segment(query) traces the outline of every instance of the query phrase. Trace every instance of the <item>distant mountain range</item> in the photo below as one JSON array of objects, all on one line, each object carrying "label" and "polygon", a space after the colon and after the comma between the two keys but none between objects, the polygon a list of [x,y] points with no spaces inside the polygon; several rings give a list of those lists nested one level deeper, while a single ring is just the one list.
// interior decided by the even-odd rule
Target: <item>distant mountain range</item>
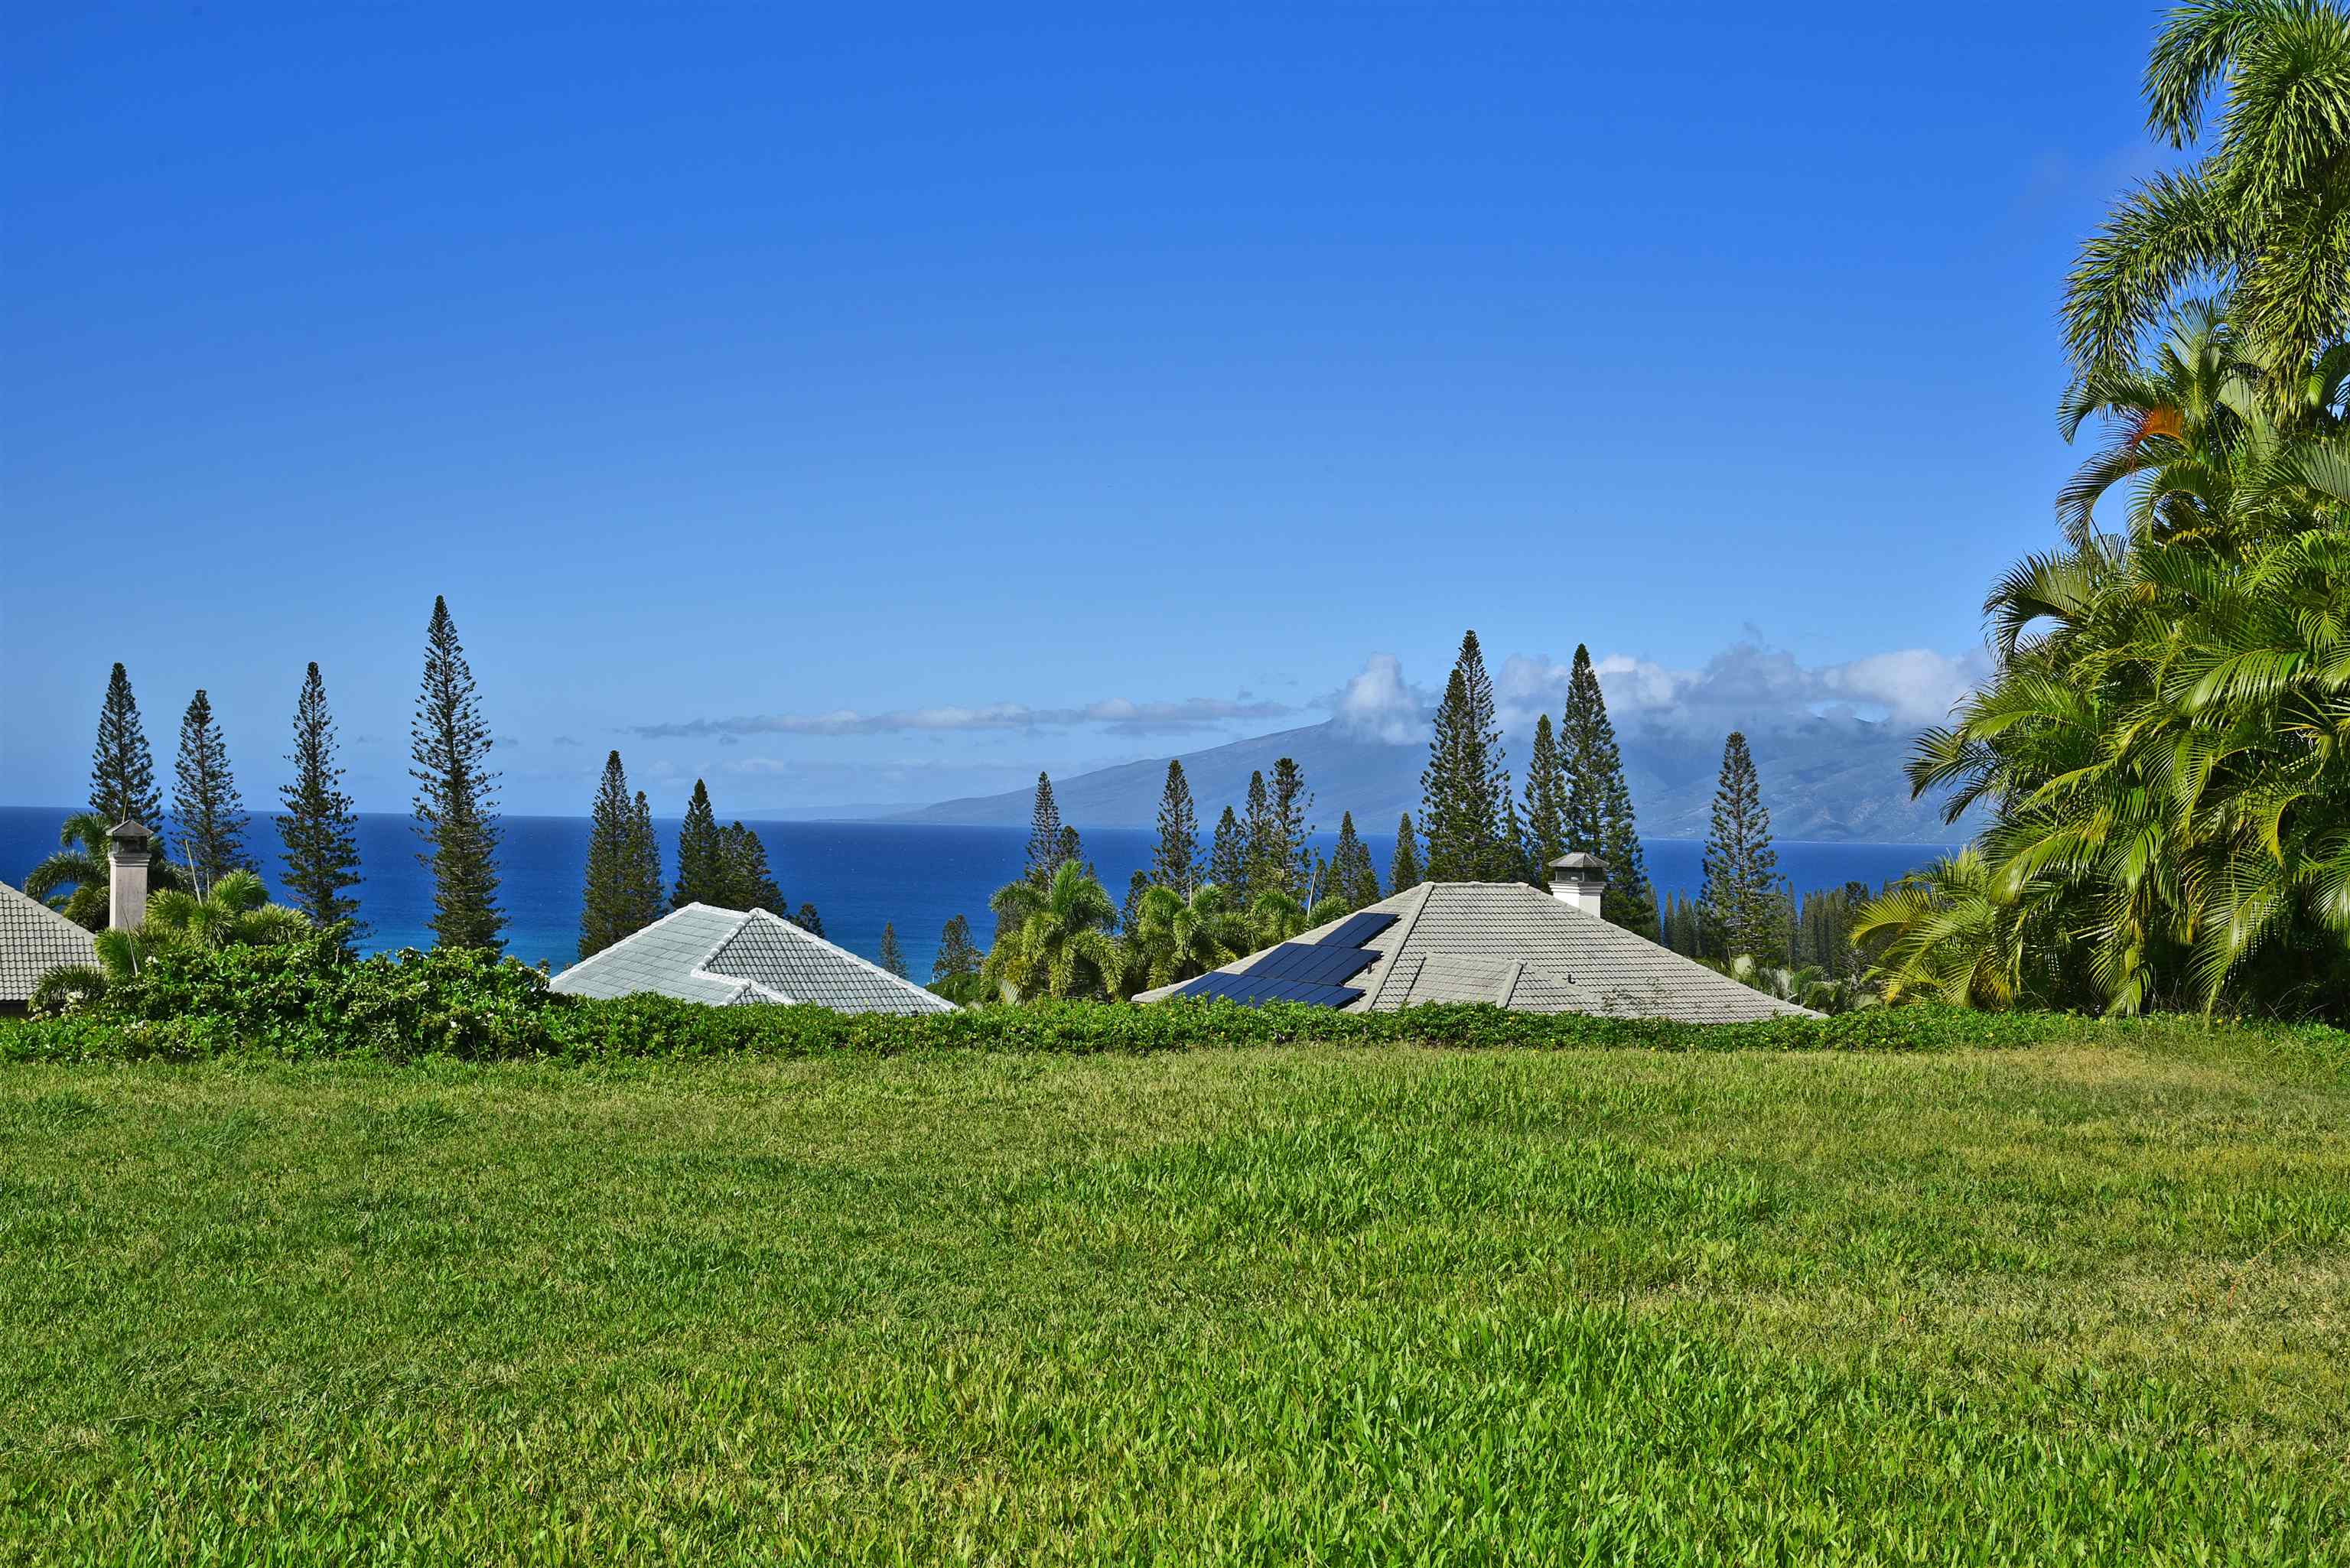
[{"label": "distant mountain range", "polygon": [[[1776,837],[1830,842],[1960,843],[1972,828],[1944,825],[1935,805],[1911,803],[1903,769],[1915,732],[1862,720],[1816,717],[1773,730],[1748,731]],[[1399,744],[1367,736],[1334,720],[1181,754],[1205,836],[1226,804],[1241,806],[1252,771],[1270,771],[1279,756],[1297,760],[1315,797],[1312,818],[1324,829],[1335,828],[1341,811],[1351,811],[1362,831],[1391,834],[1399,814],[1419,812],[1424,744]],[[1639,826],[1646,837],[1701,838],[1706,835],[1721,760],[1721,736],[1700,737],[1659,727],[1625,730],[1620,738]],[[1154,822],[1168,761],[1160,757],[1054,781],[1063,819],[1081,826],[1147,827]],[[944,802],[884,817],[886,821],[965,826],[1023,826],[1031,817],[1032,792],[1024,789]],[[1506,744],[1513,785],[1522,792],[1526,742],[1513,736]]]}]

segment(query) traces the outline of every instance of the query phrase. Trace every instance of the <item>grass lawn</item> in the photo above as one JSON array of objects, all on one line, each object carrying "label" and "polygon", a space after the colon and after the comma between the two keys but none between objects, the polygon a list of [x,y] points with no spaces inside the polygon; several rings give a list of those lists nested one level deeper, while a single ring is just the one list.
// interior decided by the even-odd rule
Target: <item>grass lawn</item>
[{"label": "grass lawn", "polygon": [[1139,1057],[985,1055],[603,1067],[213,1064],[0,1069],[0,1562],[2350,1562],[2350,1069],[2260,1037],[2085,1030],[2080,1043],[2022,1051],[1887,1055],[1266,1049]]}]

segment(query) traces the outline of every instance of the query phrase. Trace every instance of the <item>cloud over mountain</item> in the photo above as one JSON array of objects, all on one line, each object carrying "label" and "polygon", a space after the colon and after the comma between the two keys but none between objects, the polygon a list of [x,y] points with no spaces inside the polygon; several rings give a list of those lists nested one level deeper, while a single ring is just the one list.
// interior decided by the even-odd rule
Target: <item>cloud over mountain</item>
[{"label": "cloud over mountain", "polygon": [[1112,733],[1137,734],[1180,732],[1238,721],[1268,720],[1294,715],[1296,709],[1275,701],[1197,698],[1144,702],[1115,698],[1076,707],[1035,708],[1012,701],[972,706],[941,706],[873,712],[842,709],[816,714],[766,714],[654,723],[632,727],[635,735],[650,739],[737,737],[748,735],[850,736],[919,732],[1023,732],[1046,728],[1098,726]]}]

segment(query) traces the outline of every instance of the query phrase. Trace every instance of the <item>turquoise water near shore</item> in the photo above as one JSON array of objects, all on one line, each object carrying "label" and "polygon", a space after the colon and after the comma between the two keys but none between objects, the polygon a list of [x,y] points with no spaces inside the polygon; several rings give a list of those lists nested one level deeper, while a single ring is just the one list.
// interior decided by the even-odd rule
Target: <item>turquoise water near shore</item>
[{"label": "turquoise water near shore", "polygon": [[[983,943],[992,929],[986,898],[1023,865],[1026,829],[821,822],[752,822],[767,847],[778,884],[795,907],[804,899],[818,906],[827,938],[868,958],[878,957],[884,922],[894,923],[915,979],[928,979],[941,926],[957,912],[967,916]],[[575,958],[588,821],[580,817],[504,817],[499,860],[510,953],[559,971]],[[369,929],[361,946],[370,951],[431,945],[432,881],[417,859],[412,819],[401,814],[362,814],[358,824],[364,881],[358,892]],[[1876,885],[1927,863],[1941,851],[1932,845],[1780,842],[1782,872],[1798,891],[1862,881]],[[21,887],[26,870],[56,848],[58,826],[70,807],[0,807],[0,879]],[[1115,897],[1122,895],[1131,872],[1149,864],[1154,836],[1147,829],[1083,829],[1085,849]],[[1644,839],[1651,877],[1660,891],[1696,892],[1702,846],[1695,840]],[[275,891],[281,872],[273,825],[258,818],[247,838]],[[1364,836],[1383,877],[1392,850],[1392,836]],[[677,822],[657,822],[666,854],[673,855]],[[1317,836],[1326,852],[1335,836]]]}]

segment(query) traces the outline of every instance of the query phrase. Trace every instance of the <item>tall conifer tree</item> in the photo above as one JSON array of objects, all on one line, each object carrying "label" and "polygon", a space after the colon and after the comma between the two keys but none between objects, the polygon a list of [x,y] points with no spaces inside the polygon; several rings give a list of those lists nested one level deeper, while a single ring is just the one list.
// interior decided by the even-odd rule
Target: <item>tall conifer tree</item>
[{"label": "tall conifer tree", "polygon": [[790,911],[773,877],[764,846],[758,835],[738,820],[726,826],[722,835],[727,898],[725,907],[745,910],[764,909],[785,919]]},{"label": "tall conifer tree", "polygon": [[184,863],[192,868],[200,898],[232,871],[253,868],[243,844],[246,815],[231,771],[224,736],[203,690],[198,689],[183,714],[176,756],[173,826]]},{"label": "tall conifer tree", "polygon": [[1194,802],[1180,761],[1170,761],[1158,814],[1158,836],[1149,879],[1187,899],[1199,883],[1199,827]]},{"label": "tall conifer tree", "polygon": [[504,946],[504,917],[497,906],[495,774],[487,765],[494,741],[480,713],[474,682],[444,598],[436,595],[417,710],[411,727],[411,775],[419,786],[413,802],[418,835],[427,847],[418,859],[433,872],[435,887],[435,945],[498,952]]},{"label": "tall conifer tree", "polygon": [[682,909],[692,902],[726,909],[734,891],[730,871],[725,834],[716,820],[705,781],[697,778],[681,826],[677,862],[677,877],[671,898],[671,909]]},{"label": "tall conifer tree", "polygon": [[1309,900],[1315,866],[1310,841],[1313,826],[1306,818],[1314,798],[1305,783],[1302,768],[1293,757],[1277,758],[1270,785],[1271,847],[1283,890],[1302,903]]},{"label": "tall conifer tree", "polygon": [[1427,877],[1433,881],[1512,880],[1520,852],[1504,836],[1509,784],[1492,688],[1473,629],[1466,634],[1433,722],[1429,764],[1422,774],[1423,809],[1419,824],[1427,837]]},{"label": "tall conifer tree", "polygon": [[1032,809],[1032,826],[1026,851],[1025,878],[1037,887],[1048,886],[1063,857],[1062,822],[1048,774],[1039,771]]},{"label": "tall conifer tree", "polygon": [[1248,897],[1248,838],[1231,805],[1224,807],[1213,833],[1206,878],[1223,893],[1228,908],[1245,909]]},{"label": "tall conifer tree", "polygon": [[1396,846],[1391,858],[1389,890],[1390,894],[1405,891],[1426,879],[1423,870],[1412,819],[1408,813],[1399,817]]},{"label": "tall conifer tree", "polygon": [[1528,766],[1526,784],[1526,831],[1534,874],[1537,881],[1546,881],[1546,870],[1551,861],[1567,852],[1566,827],[1566,780],[1550,717],[1546,712],[1537,719]]},{"label": "tall conifer tree", "polygon": [[909,979],[907,965],[903,952],[894,929],[894,923],[886,921],[879,946],[879,966],[888,972],[900,979]]},{"label": "tall conifer tree", "polygon": [[631,929],[640,929],[663,917],[668,909],[667,891],[662,861],[646,794],[640,790],[635,793],[631,807],[629,837],[628,881]]},{"label": "tall conifer tree", "polygon": [[344,771],[337,761],[338,742],[317,662],[310,661],[297,702],[294,723],[293,781],[280,787],[282,809],[276,825],[284,850],[286,885],[293,903],[316,924],[325,926],[356,919],[359,905],[346,891],[360,883],[354,802],[340,785]]},{"label": "tall conifer tree", "polygon": [[1733,731],[1727,738],[1702,866],[1705,881],[1700,897],[1706,917],[1720,930],[1725,959],[1749,953],[1766,962],[1784,946],[1777,912],[1777,861],[1772,844],[1769,814],[1761,798],[1759,777],[1744,734]]},{"label": "tall conifer tree", "polygon": [[933,985],[978,973],[983,957],[972,940],[969,920],[959,913],[948,920],[942,928],[938,953],[934,961],[932,978]]},{"label": "tall conifer tree", "polygon": [[825,933],[819,912],[814,903],[804,901],[791,919],[793,923],[813,935],[822,939]]},{"label": "tall conifer tree", "polygon": [[1573,662],[1559,751],[1565,788],[1564,842],[1566,850],[1594,854],[1606,865],[1607,879],[1602,911],[1611,922],[1648,936],[1657,930],[1658,916],[1617,741],[1587,648],[1578,644]]},{"label": "tall conifer tree", "polygon": [[609,751],[591,811],[591,829],[584,877],[582,914],[577,957],[588,959],[639,929],[635,899],[636,855],[634,807],[619,752]]},{"label": "tall conifer tree", "polygon": [[1142,900],[1152,885],[1149,872],[1138,868],[1131,876],[1119,912],[1119,934],[1130,937],[1136,929]]},{"label": "tall conifer tree", "polygon": [[1368,851],[1357,834],[1349,811],[1343,812],[1338,836],[1330,857],[1328,895],[1341,898],[1351,909],[1360,909],[1378,899],[1380,895],[1377,874]]},{"label": "tall conifer tree", "polygon": [[114,663],[101,708],[92,761],[90,810],[112,826],[135,819],[159,836],[163,830],[162,806],[156,784],[152,755],[144,733],[137,703],[122,663]]},{"label": "tall conifer tree", "polygon": [[1242,818],[1242,830],[1246,845],[1245,883],[1250,899],[1265,891],[1286,890],[1285,846],[1273,805],[1272,795],[1262,770],[1252,772]]}]

